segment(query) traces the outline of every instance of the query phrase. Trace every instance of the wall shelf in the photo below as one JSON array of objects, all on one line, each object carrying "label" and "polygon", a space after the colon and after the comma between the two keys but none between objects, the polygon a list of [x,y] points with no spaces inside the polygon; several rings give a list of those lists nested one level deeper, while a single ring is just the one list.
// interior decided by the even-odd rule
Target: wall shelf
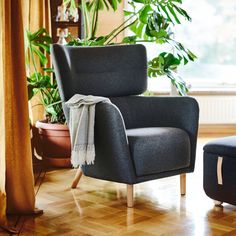
[{"label": "wall shelf", "polygon": [[51,12],[51,28],[53,43],[57,43],[59,38],[57,35],[57,29],[59,28],[63,29],[67,28],[69,33],[74,37],[81,37],[81,13],[79,8],[78,7],[79,19],[77,22],[69,21],[56,21],[56,19],[58,11],[58,5],[59,7],[62,3],[62,0],[50,0]]}]

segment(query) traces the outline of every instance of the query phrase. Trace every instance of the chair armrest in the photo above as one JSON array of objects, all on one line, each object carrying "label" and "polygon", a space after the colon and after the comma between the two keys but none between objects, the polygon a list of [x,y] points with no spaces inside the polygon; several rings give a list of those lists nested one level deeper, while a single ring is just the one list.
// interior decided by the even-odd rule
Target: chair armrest
[{"label": "chair armrest", "polygon": [[95,126],[95,146],[96,154],[95,161],[94,165],[84,166],[83,169],[85,175],[96,178],[112,181],[124,183],[130,183],[130,184],[135,182],[135,176],[134,167],[131,159],[130,154],[124,123],[122,116],[118,108],[114,105],[110,103],[100,103],[96,105]]},{"label": "chair armrest", "polygon": [[199,113],[199,109],[198,104],[194,98],[188,97],[156,97],[134,96],[131,96],[123,98],[112,98],[112,102],[119,108],[123,116],[125,124],[127,129],[135,128],[148,127],[173,127],[182,129],[186,131],[189,135],[191,146],[191,158],[190,171],[193,171],[194,167],[195,160],[196,146],[198,127]]}]

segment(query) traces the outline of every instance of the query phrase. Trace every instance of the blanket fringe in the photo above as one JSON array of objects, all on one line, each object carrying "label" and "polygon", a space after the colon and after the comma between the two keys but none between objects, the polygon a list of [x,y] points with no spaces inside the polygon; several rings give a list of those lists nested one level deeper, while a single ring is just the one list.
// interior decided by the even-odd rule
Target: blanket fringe
[{"label": "blanket fringe", "polygon": [[95,156],[95,146],[93,145],[89,145],[85,146],[83,145],[79,145],[75,147],[74,148],[72,151],[71,162],[73,167],[76,168],[80,167],[81,166],[86,164],[89,165],[94,164]]}]

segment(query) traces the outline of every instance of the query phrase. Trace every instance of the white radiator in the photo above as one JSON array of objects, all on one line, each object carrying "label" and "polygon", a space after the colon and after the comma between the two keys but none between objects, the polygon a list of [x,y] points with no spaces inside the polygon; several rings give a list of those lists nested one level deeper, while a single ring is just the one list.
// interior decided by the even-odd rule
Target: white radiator
[{"label": "white radiator", "polygon": [[236,124],[236,96],[225,96],[219,95],[221,96],[194,96],[197,100],[199,104],[200,112],[200,121],[199,119],[200,124]]}]

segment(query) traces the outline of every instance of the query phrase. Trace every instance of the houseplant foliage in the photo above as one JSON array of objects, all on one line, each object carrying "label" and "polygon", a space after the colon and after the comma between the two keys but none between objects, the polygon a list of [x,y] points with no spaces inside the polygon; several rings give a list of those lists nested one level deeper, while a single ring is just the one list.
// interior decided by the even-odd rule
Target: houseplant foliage
[{"label": "houseplant foliage", "polygon": [[33,134],[32,145],[38,155],[41,156],[45,164],[56,167],[70,167],[70,155],[71,151],[69,130],[66,124],[65,126],[65,119],[59,94],[57,84],[52,75],[54,70],[48,65],[48,58],[50,55],[50,45],[52,42],[52,38],[47,34],[46,29],[42,28],[35,32],[25,31],[25,49],[27,73],[28,93],[29,100],[36,95],[39,95],[42,104],[43,104],[45,112],[46,120],[36,122],[36,128],[33,128]]},{"label": "houseplant foliage", "polygon": [[[59,95],[58,88],[56,82],[53,78],[52,74],[54,69],[47,67],[48,61],[47,57],[50,55],[50,45],[52,42],[52,38],[49,36],[44,28],[40,28],[39,30],[33,33],[27,30],[25,32],[25,49],[27,73],[28,93],[29,100],[37,94],[39,94],[41,102],[44,106],[46,118],[49,123],[64,123],[65,119],[62,108],[61,104],[61,100]],[[37,65],[38,62],[40,65],[40,69]]]},{"label": "houseplant foliage", "polygon": [[[194,61],[196,57],[191,51],[187,49],[179,42],[174,39],[172,29],[176,24],[181,24],[182,20],[192,21],[187,12],[181,7],[182,0],[130,0],[128,3],[131,9],[130,11],[124,10],[126,18],[123,23],[112,30],[109,34],[101,36],[96,35],[98,24],[99,11],[100,11],[106,8],[107,10],[112,9],[116,12],[120,0],[81,0],[80,8],[82,13],[84,25],[83,39],[72,38],[68,45],[87,46],[97,46],[114,44],[114,39],[128,28],[132,31],[132,35],[124,37],[122,41],[115,44],[131,44],[147,42],[162,45],[170,44],[172,50],[157,52],[156,56],[148,62],[148,77],[157,77],[162,75],[166,75],[170,79],[172,84],[176,87],[180,95],[185,95],[188,91],[186,84],[176,72],[177,67],[182,64],[185,65],[190,61]],[[76,7],[76,0],[64,0],[64,4],[70,5],[71,8]]]}]

